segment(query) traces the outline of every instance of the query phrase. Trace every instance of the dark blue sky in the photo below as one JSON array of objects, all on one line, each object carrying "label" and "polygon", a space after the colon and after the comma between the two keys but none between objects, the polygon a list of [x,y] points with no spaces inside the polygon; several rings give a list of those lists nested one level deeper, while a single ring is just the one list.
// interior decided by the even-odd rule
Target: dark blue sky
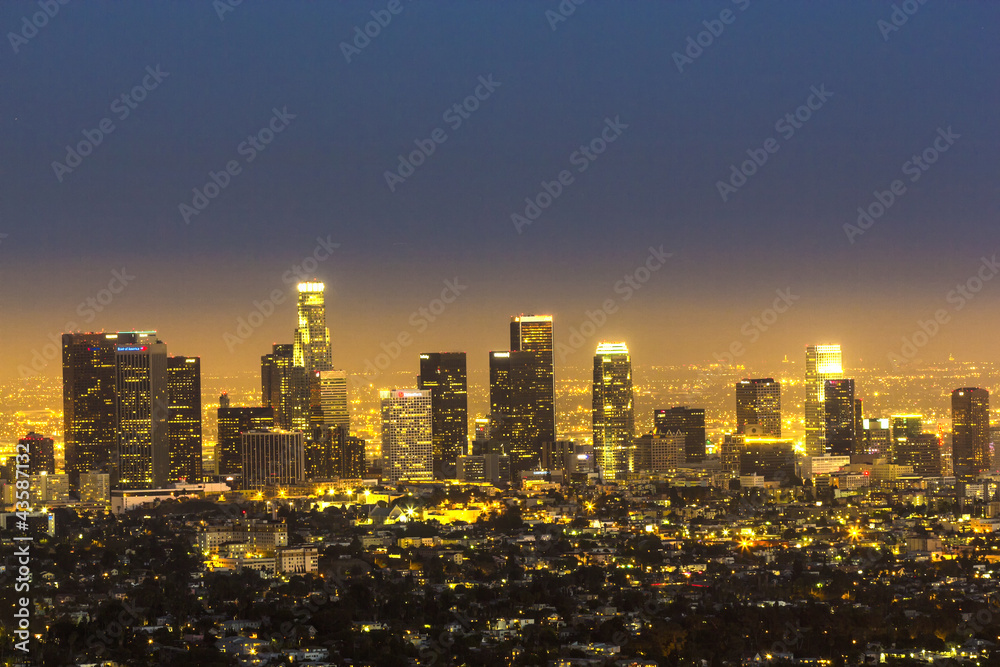
[{"label": "dark blue sky", "polygon": [[[976,272],[981,256],[1000,250],[997,234],[999,5],[986,2],[927,2],[885,40],[877,22],[892,20],[891,2],[585,2],[553,31],[545,11],[558,11],[558,2],[410,2],[348,64],[340,46],[389,2],[244,2],[220,18],[210,2],[69,3],[14,52],[9,35],[40,9],[34,2],[0,4],[3,158],[0,162],[0,338],[7,351],[0,372],[10,376],[69,322],[86,329],[156,328],[175,353],[202,354],[207,373],[254,367],[271,342],[292,339],[292,295],[243,342],[226,346],[224,335],[283,283],[281,276],[327,236],[341,247],[314,272],[331,287],[329,318],[339,364],[355,370],[401,331],[415,338],[392,368],[416,368],[415,353],[425,349],[465,349],[472,365],[485,365],[486,350],[504,347],[507,317],[514,312],[553,312],[559,340],[609,297],[621,308],[564,363],[584,364],[602,337],[628,340],[637,363],[685,363],[709,359],[736,341],[749,342],[741,327],[771,304],[776,289],[789,288],[801,299],[753,342],[740,361],[760,368],[810,342],[840,340],[848,362],[884,360],[927,316],[944,307],[952,316],[919,355],[996,358],[992,337],[1000,281],[989,283],[959,312],[945,295]],[[850,244],[843,228],[897,178],[907,187],[882,218]],[[383,174],[438,127],[448,138],[392,193]],[[715,184],[772,136],[780,148],[725,202]],[[532,225],[517,233],[510,219],[566,168],[575,178]],[[242,171],[186,225],[177,209],[232,159]],[[433,324],[418,332],[408,316],[440,294],[444,280],[457,277],[470,286]],[[51,166],[107,117],[116,128],[60,183]],[[613,286],[661,245],[674,256],[626,302]],[[629,127],[581,174],[570,160],[575,150],[600,135],[608,117]],[[949,126],[959,137],[915,183],[900,169]],[[296,116],[251,163],[237,146],[269,123],[274,107]],[[481,75],[501,83],[459,127],[451,130],[442,113],[474,92]],[[83,321],[77,306],[96,296],[122,266],[137,277],[98,314]],[[805,103],[815,85],[833,93],[790,138],[776,131],[775,122]],[[148,66],[170,73],[121,121],[111,103],[143,80]],[[730,23],[679,73],[674,56],[727,9]]]}]

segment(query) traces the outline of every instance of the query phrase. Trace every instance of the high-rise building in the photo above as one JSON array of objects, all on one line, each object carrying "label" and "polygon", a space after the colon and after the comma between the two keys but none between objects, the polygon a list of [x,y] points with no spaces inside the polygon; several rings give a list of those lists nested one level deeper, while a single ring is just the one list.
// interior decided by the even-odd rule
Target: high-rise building
[{"label": "high-rise building", "polygon": [[634,470],[638,472],[665,472],[683,466],[685,462],[686,435],[680,431],[675,432],[651,433],[636,438],[633,461]]},{"label": "high-rise building", "polygon": [[633,401],[633,390],[630,355],[626,344],[602,342],[597,347],[593,365],[592,410],[593,444],[604,478],[611,480],[622,479],[631,469],[633,440],[635,432]]},{"label": "high-rise building", "polygon": [[521,471],[534,468],[537,464],[543,443],[556,441],[555,423],[553,353],[553,316],[521,316],[512,317],[510,328],[510,350],[506,352],[490,352],[491,406],[495,429],[492,438],[508,443],[513,473],[516,478]]},{"label": "high-rise building", "polygon": [[[55,474],[55,455],[53,439],[30,431],[24,438],[18,440],[17,454],[27,454],[27,468],[19,468],[26,474],[38,474],[44,472],[50,475]],[[10,481],[16,481],[18,469],[15,464],[13,474]]]},{"label": "high-rise building", "polygon": [[333,369],[330,334],[326,324],[325,297],[325,285],[320,282],[304,282],[298,284],[297,323],[294,344],[294,365],[304,367],[307,377],[318,371]]},{"label": "high-rise building", "polygon": [[991,466],[989,446],[989,393],[987,389],[966,387],[955,389],[952,393],[952,447],[953,463],[956,475],[972,475],[983,470],[988,470]]},{"label": "high-rise building", "polygon": [[166,484],[170,470],[170,455],[167,420],[168,416],[167,359],[166,345],[156,338],[155,332],[119,333],[115,348],[116,378],[117,449],[112,458],[112,485],[118,489],[140,489],[163,488]]},{"label": "high-rise building", "polygon": [[241,456],[243,464],[243,489],[261,489],[265,487],[301,484],[305,479],[304,454],[304,435],[301,431],[265,430],[254,430],[241,433]]},{"label": "high-rise building", "polygon": [[912,437],[908,437],[897,444],[895,464],[912,466],[914,474],[926,477],[936,477],[941,475],[942,467],[941,442],[937,435],[930,433],[921,433]]},{"label": "high-rise building", "polygon": [[862,453],[892,460],[892,435],[890,425],[890,418],[870,419],[865,418],[862,422]]},{"label": "high-rise building", "polygon": [[345,432],[349,432],[350,426],[348,395],[348,380],[346,371],[333,369],[333,370],[318,371],[320,398],[323,419],[322,425],[326,427],[342,427]]},{"label": "high-rise building", "polygon": [[275,421],[273,407],[220,407],[218,414],[218,442],[215,455],[218,474],[227,477],[240,477],[243,473],[241,446],[241,434],[246,432],[273,429]]},{"label": "high-rise building", "polygon": [[190,483],[199,483],[202,479],[202,412],[200,362],[200,357],[171,356],[167,358],[168,434],[170,457],[169,481],[174,482],[185,480]]},{"label": "high-rise building", "polygon": [[115,363],[116,359],[115,344],[118,334],[96,333],[64,333],[62,339],[65,470],[70,476],[72,484],[76,485],[80,474],[91,470],[109,472],[113,450],[117,448],[116,424]]},{"label": "high-rise building", "polygon": [[778,438],[749,436],[744,436],[744,442],[738,453],[739,471],[740,476],[757,475],[764,477],[766,481],[778,481],[783,487],[793,484],[795,470],[794,445],[791,441]]},{"label": "high-rise building", "polygon": [[760,425],[766,435],[773,437],[781,437],[781,385],[772,378],[743,379],[736,384],[736,405],[737,433],[743,433],[747,424],[755,424]]},{"label": "high-rise building", "polygon": [[110,504],[110,474],[101,472],[84,472],[79,474],[79,498],[82,503],[87,503],[102,504],[106,505]]},{"label": "high-rise building", "polygon": [[307,431],[310,423],[310,383],[303,366],[295,364],[294,346],[289,344],[274,344],[272,353],[261,357],[262,405],[273,408],[276,426],[282,429]]},{"label": "high-rise building", "polygon": [[432,407],[432,432],[434,444],[434,466],[439,469],[444,465],[453,465],[459,456],[467,454],[468,440],[468,420],[466,354],[462,352],[447,353],[420,353],[420,372],[417,388],[431,391]]},{"label": "high-rise building", "polygon": [[843,372],[841,349],[839,343],[830,345],[811,345],[806,348],[805,401],[805,454],[811,456],[822,456],[825,452],[825,380],[842,378]]},{"label": "high-rise building", "polygon": [[824,387],[825,439],[825,454],[839,456],[860,453],[859,437],[860,417],[857,413],[858,404],[855,398],[855,384],[853,379],[832,379],[825,381]]},{"label": "high-rise building", "polygon": [[335,476],[346,479],[361,479],[365,474],[365,441],[360,438],[348,435],[345,429],[337,428],[336,432],[337,438],[333,454]]},{"label": "high-rise building", "polygon": [[922,433],[922,415],[916,414],[911,414],[903,415],[899,414],[897,415],[891,415],[890,419],[892,440],[889,459],[893,464],[898,463],[898,451],[909,441],[914,439]]},{"label": "high-rise building", "polygon": [[431,391],[415,389],[392,389],[380,391],[382,419],[382,451],[385,458],[384,474],[391,482],[406,481],[431,481],[433,477],[433,448]]},{"label": "high-rise building", "polygon": [[704,408],[691,408],[683,406],[666,409],[660,409],[654,410],[654,422],[655,432],[659,434],[672,434],[679,431],[685,434],[685,461],[690,462],[699,462],[704,459],[706,450],[705,414]]}]

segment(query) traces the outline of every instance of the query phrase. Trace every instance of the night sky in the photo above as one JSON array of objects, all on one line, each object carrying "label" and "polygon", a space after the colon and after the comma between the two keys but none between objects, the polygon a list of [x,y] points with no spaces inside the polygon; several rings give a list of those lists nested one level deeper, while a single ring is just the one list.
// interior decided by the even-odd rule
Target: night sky
[{"label": "night sky", "polygon": [[[807,343],[841,342],[846,364],[883,364],[938,310],[943,322],[911,359],[997,359],[999,279],[966,298],[948,294],[976,275],[991,278],[1000,268],[980,261],[1000,253],[998,238],[1000,3],[986,2],[583,2],[258,2],[219,2],[68,3],[36,30],[23,24],[41,10],[36,2],[2,3],[0,158],[0,378],[32,366],[55,378],[61,369],[43,347],[72,323],[80,330],[156,329],[174,354],[201,355],[206,375],[256,369],[272,342],[291,342],[295,322],[290,273],[321,244],[340,244],[311,272],[326,284],[335,364],[356,372],[402,332],[411,338],[389,370],[416,369],[420,351],[466,350],[471,368],[485,368],[488,349],[506,349],[510,314],[551,313],[556,317],[557,366],[586,365],[600,339],[626,340],[636,364],[704,363],[739,342],[738,363],[767,374],[786,353],[799,360]],[[514,222],[547,183],[553,193],[562,171],[566,185],[530,225]],[[768,159],[723,200],[718,184],[752,155]],[[385,179],[417,143],[435,148],[406,179]],[[237,325],[277,290],[280,302],[236,343]],[[877,198],[894,201],[862,234],[845,231]],[[571,332],[608,301],[615,307],[598,331],[571,341]],[[459,296],[430,321],[420,311],[457,279]],[[211,178],[229,182],[196,214],[183,214]],[[66,152],[89,136],[101,141],[70,170]],[[355,46],[356,28],[386,16],[376,36]],[[766,316],[778,289],[795,297],[784,314]],[[243,143],[269,125],[281,128],[267,145]],[[904,164],[930,147],[934,164]],[[669,258],[640,269],[660,246]],[[589,144],[604,151],[590,159],[579,150]],[[765,331],[750,318],[767,316]]]}]

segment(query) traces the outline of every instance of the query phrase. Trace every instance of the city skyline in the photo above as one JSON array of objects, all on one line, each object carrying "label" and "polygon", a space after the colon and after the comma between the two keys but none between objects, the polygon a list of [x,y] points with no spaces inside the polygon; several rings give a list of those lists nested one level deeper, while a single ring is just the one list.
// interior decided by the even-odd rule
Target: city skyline
[{"label": "city skyline", "polygon": [[[446,3],[403,12],[369,46],[348,58],[343,48],[371,11],[348,3],[296,4],[296,13],[246,2],[230,14],[188,5],[128,7],[113,22],[89,7],[60,16],[15,51],[10,104],[0,123],[11,138],[9,192],[0,226],[1,342],[0,379],[58,374],[50,340],[69,330],[156,329],[183,355],[201,355],[212,373],[232,374],[274,342],[289,342],[283,322],[295,311],[294,283],[314,277],[328,285],[327,308],[348,318],[331,327],[339,367],[355,372],[405,333],[420,350],[504,348],[488,313],[549,312],[564,324],[555,341],[570,350],[564,360],[587,366],[591,348],[574,346],[573,333],[598,318],[602,340],[627,340],[634,355],[652,364],[701,363],[719,356],[758,365],[810,341],[835,340],[853,352],[847,362],[888,365],[891,360],[996,359],[995,350],[976,333],[997,327],[994,246],[987,222],[996,216],[989,176],[1000,138],[991,114],[1000,93],[986,82],[1000,49],[984,27],[1000,23],[1000,8],[988,3],[920,6],[919,14],[886,33],[887,6],[817,2],[807,9],[768,3],[724,3],[736,18],[694,58],[684,52],[721,10],[693,5],[639,1],[627,13],[594,4],[553,25],[539,4],[503,7]],[[114,128],[68,173],[52,169],[99,128],[105,114]],[[402,183],[385,183],[437,129],[448,135]],[[0,24],[19,26],[23,14],[15,2],[0,9]],[[282,57],[266,58],[254,46],[266,30]],[[785,26],[786,39],[757,43],[766,26]],[[546,63],[541,69],[521,70],[513,53]],[[240,144],[266,130],[263,150]],[[211,105],[212,114],[184,113],[197,104]],[[239,84],[249,70],[257,73],[252,88]],[[177,208],[205,203],[192,217]],[[828,58],[848,44],[851,58]],[[470,356],[470,374],[486,363]],[[387,368],[404,368],[398,355]]]}]

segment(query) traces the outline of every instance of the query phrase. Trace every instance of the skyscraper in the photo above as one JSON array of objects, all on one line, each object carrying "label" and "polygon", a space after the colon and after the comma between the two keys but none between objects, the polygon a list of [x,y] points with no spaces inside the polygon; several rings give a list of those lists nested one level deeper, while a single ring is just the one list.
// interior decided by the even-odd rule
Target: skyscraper
[{"label": "skyscraper", "polygon": [[941,475],[942,468],[941,445],[938,436],[932,433],[920,433],[911,438],[907,438],[899,444],[896,453],[896,463],[900,465],[909,465],[913,467],[914,474],[929,477],[936,477]]},{"label": "skyscraper", "polygon": [[699,462],[705,457],[706,447],[705,412],[703,408],[691,408],[681,406],[668,409],[659,409],[654,411],[654,425],[656,434],[671,435],[679,431],[685,435],[685,458],[687,462]]},{"label": "skyscraper", "polygon": [[317,371],[324,371],[333,369],[330,334],[326,324],[325,303],[325,285],[320,282],[304,282],[298,284],[298,295],[297,312],[298,320],[294,343],[294,365],[303,367],[308,378]]},{"label": "skyscraper", "polygon": [[841,349],[839,343],[830,345],[811,345],[806,348],[805,401],[805,453],[810,456],[823,456],[825,449],[825,380],[841,378],[843,373]]},{"label": "skyscraper", "polygon": [[241,457],[243,464],[243,489],[261,489],[268,486],[276,486],[300,484],[305,480],[303,433],[298,431],[269,430],[251,430],[241,434]]},{"label": "skyscraper", "polygon": [[521,471],[534,468],[538,462],[543,442],[555,442],[553,348],[552,316],[513,316],[511,323],[511,350],[504,352],[490,352],[491,410],[495,431],[492,438],[509,444],[507,453],[511,456],[511,465],[515,478]]},{"label": "skyscraper", "polygon": [[[55,464],[54,443],[53,439],[30,431],[24,438],[19,439],[18,444],[24,447],[17,447],[17,453],[28,453],[28,467],[22,471],[28,475],[46,473],[50,475],[55,473]],[[12,477],[12,481],[17,481],[16,473]],[[17,470],[16,465],[13,470]]]},{"label": "skyscraper", "polygon": [[226,407],[220,407],[218,414],[218,442],[215,455],[218,474],[222,476],[241,476],[243,472],[242,465],[241,434],[253,430],[271,430],[275,423],[273,407],[228,407],[228,398]]},{"label": "skyscraper", "polygon": [[171,356],[167,358],[168,422],[168,435],[170,455],[170,468],[169,481],[175,482],[184,479],[191,483],[201,482],[202,476],[202,430],[200,357]]},{"label": "skyscraper", "polygon": [[385,475],[391,482],[404,481],[431,481],[433,477],[433,449],[431,392],[427,390],[413,389],[380,390],[382,418],[382,451],[385,458]]},{"label": "skyscraper", "polygon": [[602,342],[597,346],[593,369],[592,402],[593,445],[601,469],[606,479],[623,479],[632,469],[632,450],[635,433],[631,363],[627,344]]},{"label": "skyscraper", "polygon": [[991,467],[989,444],[989,391],[981,388],[957,388],[952,393],[952,452],[955,471],[956,475],[971,475]]},{"label": "skyscraper", "polygon": [[432,430],[434,445],[434,466],[440,469],[442,464],[455,465],[458,456],[467,454],[468,436],[468,421],[466,355],[463,351],[450,353],[420,353],[420,372],[417,388],[430,391],[432,399]]},{"label": "skyscraper", "polygon": [[168,433],[167,347],[156,338],[155,332],[118,333],[115,349],[116,375],[117,450],[113,454],[112,484],[117,489],[140,489],[163,488],[166,484],[170,470],[170,453]]},{"label": "skyscraper", "polygon": [[65,468],[73,485],[77,484],[80,474],[91,470],[109,472],[112,452],[116,447],[115,343],[118,334],[94,333],[64,333],[62,339]]},{"label": "skyscraper", "polygon": [[745,426],[749,424],[756,424],[760,425],[764,434],[771,437],[781,437],[781,388],[780,383],[771,378],[742,379],[736,385],[736,405],[737,433],[744,433]]},{"label": "skyscraper", "polygon": [[824,389],[825,437],[825,454],[839,456],[860,453],[859,432],[860,423],[857,411],[858,406],[855,397],[855,384],[853,379],[833,379],[825,381]]},{"label": "skyscraper", "polygon": [[295,364],[294,346],[290,344],[274,344],[272,354],[261,356],[262,405],[273,408],[276,426],[282,429],[307,431],[309,426],[310,388],[305,368]]},{"label": "skyscraper", "polygon": [[899,463],[899,453],[908,441],[913,440],[922,433],[922,416],[918,414],[909,414],[907,415],[891,415],[890,419],[891,431],[891,448],[889,453],[889,457],[892,463]]},{"label": "skyscraper", "polygon": [[322,408],[323,426],[328,427],[342,427],[346,433],[350,428],[347,372],[343,370],[334,370],[318,371],[321,408]]},{"label": "skyscraper", "polygon": [[892,462],[892,437],[889,418],[871,419],[865,418],[862,423],[862,453],[876,455]]}]

